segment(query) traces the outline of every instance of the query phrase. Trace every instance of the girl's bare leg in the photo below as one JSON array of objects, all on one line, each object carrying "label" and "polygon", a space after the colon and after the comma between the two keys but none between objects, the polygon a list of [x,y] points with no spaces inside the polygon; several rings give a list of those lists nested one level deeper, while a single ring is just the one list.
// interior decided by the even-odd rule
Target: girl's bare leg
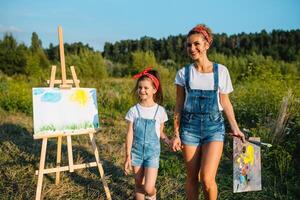
[{"label": "girl's bare leg", "polygon": [[138,200],[143,200],[145,199],[144,184],[144,168],[140,166],[134,166],[133,168],[135,179],[135,199]]},{"label": "girl's bare leg", "polygon": [[146,195],[150,197],[151,200],[155,200],[156,192],[155,184],[156,182],[158,171],[158,169],[156,168],[145,168],[145,173],[144,171],[145,177],[145,181],[144,190]]}]

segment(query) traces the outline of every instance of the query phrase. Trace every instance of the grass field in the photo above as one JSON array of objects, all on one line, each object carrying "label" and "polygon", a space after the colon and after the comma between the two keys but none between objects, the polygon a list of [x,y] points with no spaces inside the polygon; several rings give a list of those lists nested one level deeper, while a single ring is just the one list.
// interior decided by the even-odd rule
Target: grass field
[{"label": "grass field", "polygon": [[[92,84],[87,82],[82,84],[95,85],[98,91],[98,102],[101,131],[96,136],[96,140],[100,153],[100,158],[103,164],[107,182],[114,200],[122,200],[133,199],[134,180],[132,176],[125,176],[123,171],[124,153],[124,143],[126,131],[126,124],[124,117],[127,110],[134,102],[129,93],[133,85],[133,81],[125,79],[112,79],[108,81],[100,81]],[[34,199],[35,195],[37,180],[35,173],[39,166],[41,140],[33,140],[33,133],[32,117],[30,113],[25,114],[19,111],[7,111],[0,108],[0,199]],[[287,159],[291,154],[279,153],[286,152],[275,145],[274,149],[262,149],[262,178],[263,190],[258,192],[251,192],[236,194],[232,194],[232,141],[231,137],[226,137],[224,151],[217,178],[219,189],[219,199],[242,199],[246,200],[259,199],[269,200],[274,199],[294,199],[299,193],[299,173],[294,166],[298,158]],[[43,184],[43,199],[105,199],[105,195],[98,171],[94,168],[77,170],[73,173],[65,172],[61,173],[61,183],[55,186],[55,174],[46,175]],[[159,174],[157,182],[158,198],[169,200],[185,200],[184,186],[185,174],[181,152],[173,153],[163,146],[161,157]],[[80,163],[94,160],[88,136],[76,136],[72,137],[74,162]],[[172,105],[174,101],[173,92],[173,84],[165,83],[165,95],[167,100],[165,104],[170,120],[167,124],[166,131],[168,135],[172,135]],[[55,166],[56,156],[56,140],[51,138],[48,142],[46,163],[48,167]],[[67,164],[67,154],[66,139],[63,140],[62,156],[63,164]],[[203,199],[202,194],[198,199]]]}]

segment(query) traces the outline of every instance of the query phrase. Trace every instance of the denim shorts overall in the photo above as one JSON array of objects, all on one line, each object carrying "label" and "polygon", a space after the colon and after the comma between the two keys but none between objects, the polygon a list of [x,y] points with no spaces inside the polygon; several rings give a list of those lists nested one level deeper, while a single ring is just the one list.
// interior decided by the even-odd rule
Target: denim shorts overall
[{"label": "denim shorts overall", "polygon": [[186,97],[180,123],[180,137],[183,144],[188,145],[195,146],[199,146],[212,141],[224,141],[225,130],[224,125],[224,120],[221,112],[219,111],[217,94],[218,96],[218,85],[219,81],[218,72],[218,64],[214,63],[213,66],[214,88],[213,90],[209,90],[191,89],[189,84],[190,78],[191,65],[185,67],[185,85]]},{"label": "denim shorts overall", "polygon": [[156,121],[155,119],[159,106],[157,104],[157,108],[155,113],[153,119],[149,119],[141,118],[140,113],[140,112],[137,106],[136,107],[136,108],[138,112],[138,118],[135,120],[134,125],[134,130],[133,143],[131,152],[132,164],[134,166],[138,166],[158,168],[159,166],[160,146],[160,142],[159,138],[156,133],[156,130],[155,125]]}]

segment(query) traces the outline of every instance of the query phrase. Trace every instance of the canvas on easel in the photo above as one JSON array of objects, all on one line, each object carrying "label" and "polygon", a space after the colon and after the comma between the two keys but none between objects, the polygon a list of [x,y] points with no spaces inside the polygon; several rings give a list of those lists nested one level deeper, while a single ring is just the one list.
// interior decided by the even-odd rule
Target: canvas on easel
[{"label": "canvas on easel", "polygon": [[[58,27],[62,80],[55,80],[56,66],[52,66],[50,80],[48,81],[49,87],[37,88],[32,88],[33,102],[34,139],[42,139],[42,144],[39,168],[36,172],[38,176],[36,195],[36,200],[42,199],[42,192],[43,174],[56,173],[55,183],[59,185],[60,179],[60,172],[65,171],[75,172],[73,170],[92,167],[97,167],[99,171],[101,179],[107,199],[111,200],[111,197],[109,189],[105,179],[104,171],[99,156],[99,152],[96,144],[95,133],[99,131],[99,124],[96,89],[92,88],[80,88],[79,85],[80,82],[77,78],[74,67],[71,66],[72,79],[67,79],[66,74],[64,53],[62,33],[62,28]],[[72,135],[89,135],[90,140],[95,158],[95,162],[93,162],[78,164],[73,163],[72,142]],[[57,138],[57,151],[56,168],[45,168],[45,163],[47,144],[48,138]],[[68,166],[60,166],[61,162],[61,154],[62,140],[65,136],[67,140]],[[59,84],[59,87],[55,88],[55,84]],[[75,88],[71,88],[74,83]]]},{"label": "canvas on easel", "polygon": [[254,191],[258,191],[262,189],[261,180],[261,161],[260,148],[261,150],[260,143],[260,138],[256,137],[250,137],[244,144],[240,138],[234,137],[233,140],[233,191],[234,193]]},{"label": "canvas on easel", "polygon": [[58,133],[59,134],[63,132],[82,131],[84,130],[89,131],[93,131],[99,129],[98,111],[97,104],[96,89],[92,88],[73,88],[65,90],[57,88],[33,88],[32,91],[33,100],[34,132],[34,136],[37,137],[38,135],[42,136],[46,134],[51,135]]}]

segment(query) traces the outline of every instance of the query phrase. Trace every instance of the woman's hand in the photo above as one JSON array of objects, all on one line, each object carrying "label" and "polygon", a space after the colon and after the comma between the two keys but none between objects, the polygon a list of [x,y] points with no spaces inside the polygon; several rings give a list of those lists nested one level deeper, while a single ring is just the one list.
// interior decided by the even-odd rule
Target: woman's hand
[{"label": "woman's hand", "polygon": [[244,133],[241,131],[239,130],[241,129],[239,129],[232,130],[232,133],[228,133],[232,136],[235,137],[239,137],[242,141],[244,143],[246,141]]},{"label": "woman's hand", "polygon": [[172,140],[172,149],[174,152],[178,151],[182,149],[181,140],[179,136],[175,136]]},{"label": "woman's hand", "polygon": [[128,156],[125,161],[124,166],[124,170],[126,175],[130,174],[132,170],[131,158]]}]

